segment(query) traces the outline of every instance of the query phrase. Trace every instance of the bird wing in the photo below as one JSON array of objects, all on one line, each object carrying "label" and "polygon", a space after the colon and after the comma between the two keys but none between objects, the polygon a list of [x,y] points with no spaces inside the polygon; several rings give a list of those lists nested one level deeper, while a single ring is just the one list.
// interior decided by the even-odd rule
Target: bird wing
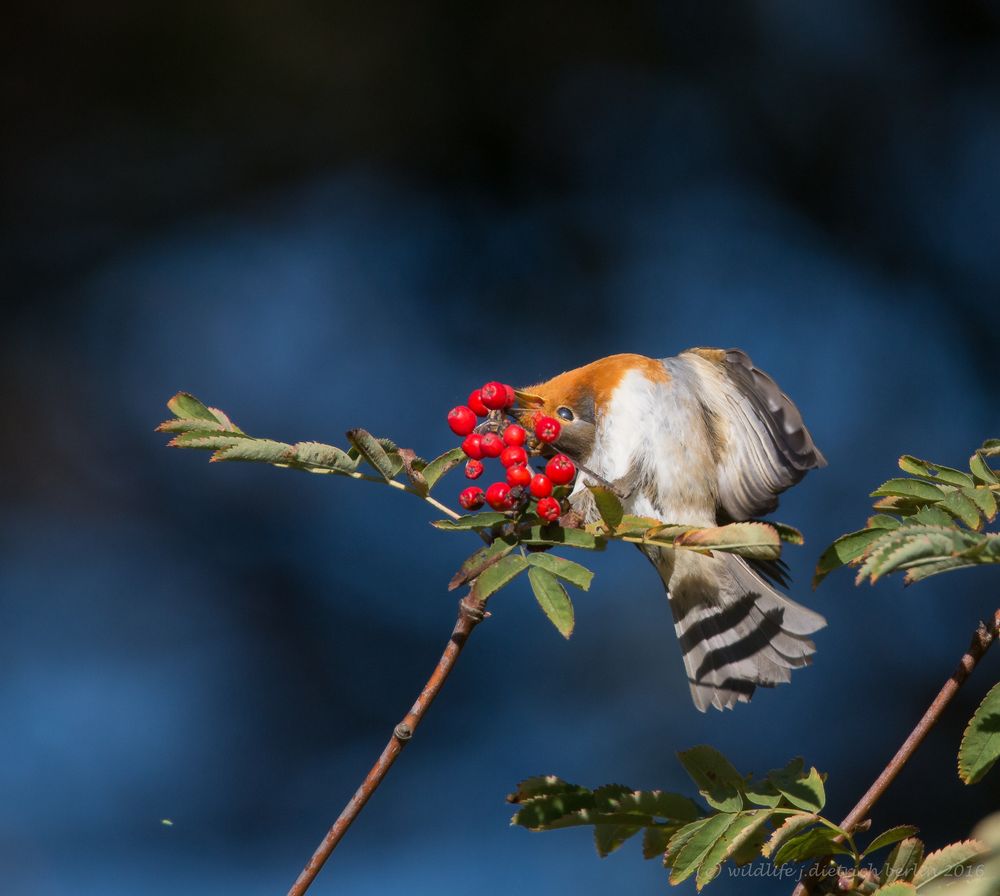
[{"label": "bird wing", "polygon": [[768,375],[757,368],[743,351],[697,348],[684,351],[679,358],[690,364],[701,382],[700,397],[716,450],[719,509],[731,520],[744,520],[770,513],[777,508],[779,494],[802,479],[808,470],[826,465],[826,460],[814,443],[797,408]]}]

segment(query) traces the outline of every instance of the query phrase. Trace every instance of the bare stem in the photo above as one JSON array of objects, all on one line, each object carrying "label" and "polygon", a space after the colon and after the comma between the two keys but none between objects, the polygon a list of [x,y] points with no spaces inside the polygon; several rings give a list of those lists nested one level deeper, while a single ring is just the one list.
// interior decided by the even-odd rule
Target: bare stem
[{"label": "bare stem", "polygon": [[419,491],[396,480],[387,480],[383,478],[371,476],[357,472],[352,472],[345,474],[351,478],[383,484],[417,496],[421,498],[429,504],[444,513],[452,519],[459,519],[461,515],[445,505],[428,495],[422,495]]},{"label": "bare stem", "polygon": [[[883,770],[839,826],[850,833],[866,819],[871,810],[895,779],[931,730],[955,695],[992,644],[1000,635],[1000,608],[995,613],[991,624],[980,622],[967,649],[955,670],[943,686],[915,727]],[[812,893],[823,877],[822,870],[828,860],[824,859],[816,863],[797,885],[791,896],[805,896]]]},{"label": "bare stem", "polygon": [[377,761],[318,847],[289,891],[287,896],[303,896],[350,826],[384,778],[403,748],[409,741],[452,669],[470,633],[485,616],[485,604],[470,595],[460,601],[457,621],[442,655],[409,712],[394,728],[392,735]]}]

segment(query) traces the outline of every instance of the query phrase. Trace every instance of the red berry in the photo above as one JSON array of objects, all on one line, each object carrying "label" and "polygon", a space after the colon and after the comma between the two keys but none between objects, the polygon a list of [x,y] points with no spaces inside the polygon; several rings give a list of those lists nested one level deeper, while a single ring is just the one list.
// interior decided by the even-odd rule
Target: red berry
[{"label": "red berry", "polygon": [[551,443],[557,440],[561,431],[561,424],[554,418],[547,416],[538,417],[535,424],[535,435],[542,443]]},{"label": "red berry", "polygon": [[495,510],[509,510],[513,508],[513,503],[510,498],[511,487],[505,482],[497,482],[490,485],[486,491],[485,497],[488,504]]},{"label": "red berry", "polygon": [[510,424],[505,429],[503,435],[503,441],[509,446],[522,446],[526,439],[526,432],[519,424]]},{"label": "red berry", "polygon": [[461,447],[465,454],[469,457],[477,460],[483,458],[481,445],[482,437],[479,433],[471,433],[464,439]]},{"label": "red berry", "polygon": [[532,474],[530,469],[522,464],[516,464],[508,467],[506,477],[508,483],[512,486],[528,486],[532,479]]},{"label": "red berry", "polygon": [[481,390],[477,389],[469,394],[468,405],[478,417],[484,417],[488,415],[489,409],[482,403]]},{"label": "red berry", "polygon": [[545,497],[538,500],[537,512],[540,517],[548,521],[553,522],[557,521],[561,515],[561,508],[558,500],[552,497]]},{"label": "red berry", "polygon": [[528,459],[527,453],[523,447],[517,446],[508,446],[502,452],[500,456],[500,460],[504,467],[509,467],[516,464],[526,464]]},{"label": "red berry", "polygon": [[535,474],[530,481],[530,492],[533,497],[538,498],[545,498],[551,495],[553,490],[553,484],[549,477],[543,474]]},{"label": "red berry", "polygon": [[476,479],[480,477],[484,471],[484,465],[480,460],[474,459],[470,459],[467,463],[465,469],[465,474],[468,479]]},{"label": "red berry", "polygon": [[576,468],[571,459],[564,454],[557,454],[547,462],[545,473],[555,485],[564,485],[570,482],[576,476]]},{"label": "red berry", "polygon": [[504,444],[500,436],[491,432],[483,434],[480,444],[482,455],[485,457],[498,457],[504,449]]},{"label": "red berry", "polygon": [[480,391],[480,395],[482,402],[488,409],[495,410],[503,409],[506,406],[507,398],[506,386],[500,382],[492,381],[483,386]]},{"label": "red berry", "polygon": [[476,416],[472,410],[466,406],[459,406],[452,409],[449,413],[447,418],[449,426],[454,433],[461,436],[465,436],[471,433],[476,425]]},{"label": "red berry", "polygon": [[459,503],[462,508],[469,510],[475,510],[482,506],[484,502],[484,493],[481,488],[473,486],[462,491],[459,496]]},{"label": "red berry", "polygon": [[509,385],[504,384],[504,387],[506,395],[504,407],[509,408],[515,404],[517,400],[515,390]]}]

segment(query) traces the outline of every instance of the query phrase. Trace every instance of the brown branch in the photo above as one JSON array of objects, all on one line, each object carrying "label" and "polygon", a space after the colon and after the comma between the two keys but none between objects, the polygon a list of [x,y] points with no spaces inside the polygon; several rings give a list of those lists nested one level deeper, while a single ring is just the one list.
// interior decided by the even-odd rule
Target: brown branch
[{"label": "brown branch", "polygon": [[435,668],[409,712],[395,728],[384,750],[354,795],[345,807],[289,891],[287,896],[303,896],[350,826],[386,775],[403,748],[409,741],[449,674],[470,633],[486,615],[484,602],[474,599],[471,594],[460,600],[458,618],[448,643]]},{"label": "brown branch", "polygon": [[[969,646],[952,675],[945,683],[922,717],[885,768],[839,826],[852,833],[867,817],[871,810],[898,775],[931,730],[955,695],[992,644],[1000,635],[1000,610],[996,610],[991,624],[980,621]],[[812,893],[814,888],[824,876],[821,870],[828,860],[824,859],[816,863],[797,885],[791,896],[805,896]]]}]

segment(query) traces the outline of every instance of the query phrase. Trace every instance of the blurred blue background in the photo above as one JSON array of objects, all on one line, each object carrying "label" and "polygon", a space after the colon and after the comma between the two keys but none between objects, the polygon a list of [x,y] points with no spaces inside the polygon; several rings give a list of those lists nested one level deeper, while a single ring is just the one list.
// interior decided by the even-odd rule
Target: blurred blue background
[{"label": "blurred blue background", "polygon": [[[961,572],[904,591],[898,579],[857,590],[843,571],[811,595],[808,576],[822,546],[865,519],[868,494],[904,451],[961,467],[983,437],[999,435],[1000,6],[997,2],[504,4],[100,3],[24,7],[12,17],[0,62],[5,119],[1,259],[6,307],[0,338],[4,422],[0,560],[0,890],[9,896],[283,894],[384,743],[439,654],[455,615],[445,583],[475,541],[432,531],[426,506],[372,486],[252,466],[207,466],[205,455],[170,452],[152,431],[173,391],[190,390],[260,436],[337,441],[359,424],[430,456],[453,445],[443,414],[488,377],[524,384],[617,351],[669,356],[691,345],[741,346],[792,395],[831,464],[785,496],[778,518],[805,530],[807,546],[788,550],[797,596],[828,616],[814,667],[731,713],[700,715],[691,705],[668,612],[653,568],[627,549],[596,556],[594,589],[577,599],[577,634],[565,644],[520,586],[498,599],[414,741],[314,886],[320,894],[663,893],[667,876],[632,843],[602,862],[584,829],[537,836],[509,826],[504,796],[524,776],[551,772],[591,786],[611,781],[692,791],[673,754],[703,741],[730,753],[743,770],[767,770],[798,754],[829,773],[830,815],[844,815],[893,752],[998,598],[996,573]],[[875,825],[918,824],[931,847],[962,836],[999,801],[1000,774],[971,789],[958,783],[954,757],[963,725],[1000,668],[991,655],[875,812]],[[722,878],[712,892],[787,893],[788,882]]]}]

